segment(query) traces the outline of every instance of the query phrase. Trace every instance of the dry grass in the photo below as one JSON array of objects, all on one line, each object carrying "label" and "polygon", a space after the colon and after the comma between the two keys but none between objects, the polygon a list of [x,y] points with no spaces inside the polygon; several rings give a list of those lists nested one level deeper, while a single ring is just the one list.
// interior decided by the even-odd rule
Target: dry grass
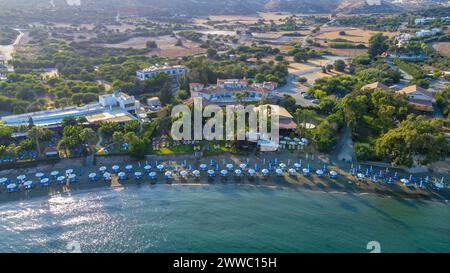
[{"label": "dry grass", "polygon": [[[367,45],[370,37],[375,34],[380,32],[376,31],[372,31],[364,30],[359,28],[341,27],[326,27],[321,29],[319,34],[314,37],[320,40],[329,40],[341,38],[341,39],[345,39],[354,43],[361,43]],[[383,32],[383,34],[389,37],[392,37],[398,34],[398,32]],[[341,31],[345,31],[347,35],[340,35],[339,32]]]},{"label": "dry grass", "polygon": [[132,38],[124,42],[116,44],[99,44],[99,46],[107,47],[112,48],[127,48],[142,49],[146,47],[146,41],[154,41],[158,44],[158,48],[153,50],[149,55],[156,55],[164,57],[179,57],[200,54],[206,53],[205,49],[199,47],[199,44],[185,39],[181,39],[184,46],[175,46],[177,38],[171,36],[165,35],[166,36],[150,37],[152,38],[144,37],[138,37]]},{"label": "dry grass", "polygon": [[312,69],[317,68],[317,66],[308,64],[306,63],[290,63],[288,67],[288,72],[290,73],[294,73],[298,72]]},{"label": "dry grass", "polygon": [[450,42],[437,42],[439,43],[435,43],[432,45],[433,49],[434,49],[442,55],[449,57],[450,57]]}]

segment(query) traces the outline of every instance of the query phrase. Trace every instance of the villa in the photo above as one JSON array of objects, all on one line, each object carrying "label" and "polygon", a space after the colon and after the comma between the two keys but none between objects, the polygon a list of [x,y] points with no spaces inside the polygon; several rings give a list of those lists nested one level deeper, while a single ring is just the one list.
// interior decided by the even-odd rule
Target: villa
[{"label": "villa", "polygon": [[398,91],[400,94],[404,94],[408,97],[409,102],[416,110],[424,112],[432,112],[433,110],[433,103],[434,95],[433,93],[428,91],[417,85],[413,85],[406,87]]},{"label": "villa", "polygon": [[416,37],[420,38],[432,36],[436,35],[442,32],[443,31],[439,28],[432,28],[431,30],[427,30],[421,29],[423,30],[418,31],[415,33]]},{"label": "villa", "polygon": [[[190,85],[191,97],[201,97],[210,102],[234,103],[240,100],[243,102],[257,102],[266,97],[277,88],[277,83],[273,82],[266,82],[249,84],[246,79],[218,79],[216,85],[206,86],[200,83],[191,83]],[[239,96],[243,96],[240,99]]]},{"label": "villa", "polygon": [[361,89],[362,90],[367,91],[371,90],[380,89],[386,91],[391,91],[391,89],[387,86],[382,83],[378,82],[374,82],[374,83],[364,85]]},{"label": "villa", "polygon": [[137,108],[138,110],[139,106],[139,101],[135,99],[135,97],[124,93],[119,91],[120,90],[114,90],[112,94],[107,94],[99,96],[99,104],[104,107],[112,109],[114,107],[118,107],[132,114],[135,114]]},{"label": "villa", "polygon": [[142,81],[151,77],[158,74],[164,73],[172,77],[178,78],[179,77],[186,75],[188,71],[187,67],[182,65],[168,66],[166,65],[162,66],[156,65],[137,71],[136,74],[137,74],[137,78]]}]

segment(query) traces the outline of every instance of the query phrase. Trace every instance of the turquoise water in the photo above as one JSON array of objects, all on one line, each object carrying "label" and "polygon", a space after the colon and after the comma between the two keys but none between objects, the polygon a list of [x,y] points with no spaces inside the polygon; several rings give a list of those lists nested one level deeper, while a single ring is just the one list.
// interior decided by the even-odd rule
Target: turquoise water
[{"label": "turquoise water", "polygon": [[74,241],[79,244],[82,252],[368,252],[366,246],[369,241],[379,241],[382,252],[450,252],[450,205],[437,202],[426,202],[415,200],[402,200],[376,196],[302,191],[292,188],[271,188],[262,186],[214,184],[205,186],[172,185],[134,186],[119,190],[108,189],[85,191],[66,196],[50,198],[38,198],[22,202],[11,202],[0,205],[0,252],[65,252],[67,244]]}]

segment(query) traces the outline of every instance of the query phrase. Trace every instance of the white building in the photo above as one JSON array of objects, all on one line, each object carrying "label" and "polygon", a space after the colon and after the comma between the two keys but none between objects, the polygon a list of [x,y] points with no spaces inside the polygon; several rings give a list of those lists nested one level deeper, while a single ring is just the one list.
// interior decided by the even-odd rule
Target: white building
[{"label": "white building", "polygon": [[433,110],[433,105],[432,105],[434,97],[434,93],[424,89],[417,85],[412,85],[399,90],[398,92],[407,96],[408,99],[410,104],[417,110],[423,111],[426,112],[432,112]]},{"label": "white building", "polygon": [[416,32],[416,37],[420,38],[424,37],[433,36],[438,34],[442,32],[443,31],[439,28],[433,28],[430,30],[423,30]]},{"label": "white building", "polygon": [[416,19],[415,20],[415,24],[420,25],[424,25],[432,23],[436,18],[418,18]]},{"label": "white building", "polygon": [[413,37],[414,36],[408,33],[403,33],[405,34],[401,34],[395,37],[397,47],[401,47],[407,44]]},{"label": "white building", "polygon": [[191,97],[201,97],[212,102],[235,102],[239,99],[237,94],[241,93],[246,95],[241,100],[245,102],[255,102],[267,97],[270,92],[274,91],[277,87],[277,83],[271,82],[267,82],[250,84],[244,79],[223,79],[225,80],[218,79],[216,85],[210,86],[206,86],[200,83],[191,83],[190,85]]},{"label": "white building", "polygon": [[179,65],[171,66],[163,65],[165,66],[161,66],[155,65],[157,66],[152,66],[138,71],[136,72],[138,79],[142,80],[142,81],[155,75],[158,74],[164,73],[170,76],[175,77],[179,77],[183,76],[188,72],[188,68],[185,66]]},{"label": "white building", "polygon": [[112,94],[108,94],[99,96],[99,104],[103,106],[111,109],[115,107],[117,107],[121,108],[121,109],[134,114],[139,107],[139,101],[136,100],[134,96],[131,96],[122,92],[115,90]]}]

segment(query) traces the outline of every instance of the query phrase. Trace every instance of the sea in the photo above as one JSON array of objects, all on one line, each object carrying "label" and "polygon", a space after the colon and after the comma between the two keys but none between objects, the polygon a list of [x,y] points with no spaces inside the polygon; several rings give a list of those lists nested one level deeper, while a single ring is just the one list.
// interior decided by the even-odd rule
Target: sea
[{"label": "sea", "polygon": [[413,199],[403,199],[378,195],[312,191],[290,187],[276,187],[230,183],[215,183],[204,185],[185,185],[147,184],[128,186],[124,188],[99,188],[80,191],[52,197],[42,197],[0,204],[0,252],[203,252],[299,252],[303,253],[372,252],[450,252],[450,206],[444,202]]}]

